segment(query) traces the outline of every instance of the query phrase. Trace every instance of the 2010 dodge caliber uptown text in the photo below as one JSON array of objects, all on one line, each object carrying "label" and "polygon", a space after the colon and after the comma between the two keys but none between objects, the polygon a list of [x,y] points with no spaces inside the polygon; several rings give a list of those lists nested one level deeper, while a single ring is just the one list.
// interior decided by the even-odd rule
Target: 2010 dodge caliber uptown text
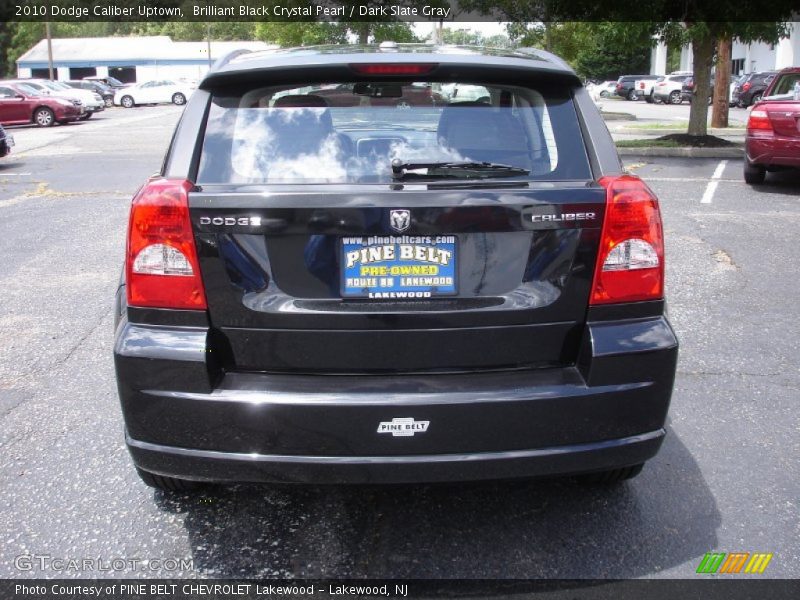
[{"label": "2010 dodge caliber uptown text", "polygon": [[[207,482],[400,483],[579,474],[610,482],[632,477],[661,447],[679,347],[664,308],[664,243],[658,201],[641,179],[625,174],[600,114],[572,70],[556,56],[541,52],[385,44],[381,47],[323,47],[236,54],[223,59],[209,72],[185,108],[159,175],[146,182],[132,202],[114,352],[127,444],[142,480],[155,487],[179,491]],[[448,82],[475,91],[468,99],[433,102]],[[351,93],[353,101],[330,107],[324,90]]]}]

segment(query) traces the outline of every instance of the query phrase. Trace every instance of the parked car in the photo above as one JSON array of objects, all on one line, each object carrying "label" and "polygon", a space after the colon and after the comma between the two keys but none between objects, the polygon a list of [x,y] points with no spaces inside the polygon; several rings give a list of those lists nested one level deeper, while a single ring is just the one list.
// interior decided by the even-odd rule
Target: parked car
[{"label": "parked car", "polygon": [[592,87],[590,93],[594,100],[610,97],[615,94],[617,82],[616,80],[612,80],[603,82]]},{"label": "parked car", "polygon": [[767,171],[776,171],[791,168],[800,168],[800,67],[791,67],[783,70],[775,74],[770,85],[764,92],[760,101],[753,105],[748,118],[745,142],[744,179],[749,184],[764,183]]},{"label": "parked car", "polygon": [[[681,87],[681,101],[690,102],[694,92],[694,84],[693,75],[686,78]],[[707,100],[707,104],[711,105],[713,101],[713,96],[715,84],[715,79],[712,77],[709,84],[709,92]]]},{"label": "parked car", "polygon": [[73,88],[86,90],[97,94],[102,98],[106,108],[113,106],[114,90],[100,82],[83,80],[68,80],[63,82],[63,83]]},{"label": "parked car", "polygon": [[110,76],[105,77],[93,76],[88,76],[83,78],[83,81],[92,81],[99,82],[115,90],[127,87],[132,84],[126,84],[115,78]]},{"label": "parked car", "polygon": [[[396,44],[390,54],[375,47],[319,47],[245,53],[217,63],[188,102],[159,174],[146,182],[132,201],[124,273],[117,295],[114,358],[128,449],[145,484],[171,491],[186,491],[203,482],[401,483],[580,474],[605,483],[633,477],[661,446],[676,367],[678,343],[664,312],[664,237],[657,197],[640,178],[625,173],[607,127],[577,75],[563,60],[543,51],[496,52],[442,46],[421,51],[418,45]],[[441,81],[486,88],[488,99],[433,106],[418,104],[390,113],[370,100],[402,97]],[[354,80],[361,104],[330,108],[317,81],[339,86]]]},{"label": "parked car", "polygon": [[10,153],[11,149],[15,144],[14,139],[12,135],[7,133],[0,124],[0,159],[6,156]]},{"label": "parked car", "polygon": [[625,75],[618,78],[615,88],[616,95],[631,101],[638,100],[639,96],[636,89],[636,80],[654,80],[659,77],[655,75]]},{"label": "parked car", "polygon": [[766,90],[773,81],[778,71],[766,71],[764,72],[752,73],[746,76],[744,80],[740,81],[734,91],[734,100],[739,107],[745,108],[750,106],[761,100],[761,98]]},{"label": "parked car", "polygon": [[164,79],[145,82],[119,89],[115,92],[114,103],[130,109],[136,105],[147,104],[172,103],[178,105],[184,105],[195,90],[191,86],[174,81]]},{"label": "parked car", "polygon": [[692,75],[684,74],[676,74],[659,77],[656,82],[653,89],[653,97],[654,101],[659,101],[669,104],[680,104],[683,99],[681,93],[683,83]]},{"label": "parked car", "polygon": [[0,122],[4,125],[19,125],[33,123],[43,127],[53,126],[56,122],[65,123],[78,120],[83,113],[82,107],[79,101],[62,97],[46,95],[29,85],[21,82],[0,81]]},{"label": "parked car", "polygon": [[348,107],[366,104],[373,106],[395,107],[405,109],[414,106],[433,106],[446,104],[450,101],[463,101],[488,100],[486,88],[482,86],[468,86],[456,84],[442,84],[441,93],[434,91],[431,84],[404,86],[402,90],[402,96],[389,95],[383,97],[367,95],[355,89],[357,84],[351,82],[325,86],[312,92],[318,96],[324,99],[330,107]]},{"label": "parked car", "polygon": [[[634,89],[638,98],[644,98],[647,103],[654,103],[653,90],[655,83],[658,79],[647,79],[645,80],[636,80],[634,84]],[[660,103],[659,99],[658,103]]]},{"label": "parked car", "polygon": [[42,94],[56,96],[79,101],[82,108],[81,120],[87,120],[96,112],[102,112],[105,108],[105,104],[102,99],[98,94],[84,90],[75,89],[63,83],[40,79],[16,80],[36,89]]}]

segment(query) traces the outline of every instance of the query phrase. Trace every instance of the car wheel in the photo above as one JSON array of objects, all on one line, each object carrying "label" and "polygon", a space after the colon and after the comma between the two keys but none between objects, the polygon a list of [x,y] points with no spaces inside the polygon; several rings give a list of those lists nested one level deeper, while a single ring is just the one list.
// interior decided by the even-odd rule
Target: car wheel
[{"label": "car wheel", "polygon": [[744,164],[744,170],[743,168],[744,179],[746,183],[755,185],[764,183],[766,174],[766,169],[764,166],[752,164],[745,157]]},{"label": "car wheel", "polygon": [[628,92],[627,99],[630,101],[636,101],[638,97],[638,95],[635,90],[631,90]]},{"label": "car wheel", "polygon": [[682,100],[680,91],[676,90],[672,92],[671,92],[668,98],[669,105],[670,104],[681,104]]},{"label": "car wheel", "polygon": [[648,104],[652,104],[654,102],[654,98],[652,94],[652,93],[649,95],[645,96],[645,100]]},{"label": "car wheel", "polygon": [[396,102],[395,106],[396,108],[405,110],[411,108],[411,105],[407,99],[401,99]]},{"label": "car wheel", "polygon": [[164,491],[182,493],[195,491],[203,487],[203,484],[199,482],[157,475],[137,468],[137,472],[143,482],[150,487]]},{"label": "car wheel", "polygon": [[104,103],[107,108],[113,107],[113,98],[105,98],[104,101]]},{"label": "car wheel", "polygon": [[654,94],[652,94],[653,103],[656,104],[661,104],[663,103],[662,99]]},{"label": "car wheel", "polygon": [[186,98],[184,94],[180,93],[175,93],[172,97],[172,103],[176,105],[182,105],[186,103]]},{"label": "car wheel", "polygon": [[580,477],[580,480],[586,483],[597,484],[615,484],[635,477],[642,472],[644,463],[638,465],[594,473],[587,474]]},{"label": "car wheel", "polygon": [[762,97],[762,92],[761,94],[760,92],[754,95],[753,95],[751,104],[754,104],[760,101]]},{"label": "car wheel", "polygon": [[55,116],[53,111],[48,108],[43,107],[36,110],[33,116],[36,124],[41,127],[49,127],[54,125],[55,121]]},{"label": "car wheel", "polygon": [[599,94],[599,96],[603,98],[607,98],[609,95],[608,91],[601,91]]},{"label": "car wheel", "polygon": [[131,108],[135,106],[135,103],[133,97],[126,95],[121,98],[121,105],[126,108]]},{"label": "car wheel", "polygon": [[93,114],[92,112],[87,112],[86,114],[80,117],[79,118],[80,121],[85,121],[91,118]]}]

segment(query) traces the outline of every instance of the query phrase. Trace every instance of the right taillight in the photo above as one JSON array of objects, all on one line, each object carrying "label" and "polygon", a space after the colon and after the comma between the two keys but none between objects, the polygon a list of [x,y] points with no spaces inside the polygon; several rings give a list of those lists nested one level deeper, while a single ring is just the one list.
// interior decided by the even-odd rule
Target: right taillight
[{"label": "right taillight", "polygon": [[140,190],[132,202],[128,234],[126,260],[126,285],[128,305],[138,307],[205,310],[207,306],[189,214],[188,193],[192,186],[189,181],[159,179],[152,179]]},{"label": "right taillight", "polygon": [[615,177],[603,177],[598,182],[607,189],[606,208],[590,301],[592,305],[663,299],[664,273],[664,254],[663,233],[658,201],[654,194],[637,176],[624,175]]},{"label": "right taillight", "polygon": [[747,124],[747,131],[772,131],[773,129],[767,110],[753,109],[750,113]]}]

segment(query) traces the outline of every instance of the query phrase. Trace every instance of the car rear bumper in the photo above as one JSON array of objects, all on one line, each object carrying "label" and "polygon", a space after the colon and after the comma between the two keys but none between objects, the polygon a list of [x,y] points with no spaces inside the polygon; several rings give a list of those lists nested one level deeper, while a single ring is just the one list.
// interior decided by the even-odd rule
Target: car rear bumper
[{"label": "car rear bumper", "polygon": [[[302,375],[218,372],[208,346],[209,330],[198,327],[153,327],[121,321],[116,333],[115,362],[129,450],[137,466],[149,472],[180,478],[211,481],[275,481],[321,483],[349,483],[477,480],[599,471],[641,463],[655,455],[662,441],[676,366],[678,343],[665,317],[594,323],[586,327],[580,358],[574,367],[462,374]],[[413,419],[419,428],[412,435],[380,431],[382,424],[397,424],[396,419]]]},{"label": "car rear bumper", "polygon": [[766,167],[775,166],[795,167],[800,169],[800,134],[796,137],[781,136],[772,134],[768,137],[760,137],[746,136],[745,150],[748,161],[752,164],[762,165]]}]

